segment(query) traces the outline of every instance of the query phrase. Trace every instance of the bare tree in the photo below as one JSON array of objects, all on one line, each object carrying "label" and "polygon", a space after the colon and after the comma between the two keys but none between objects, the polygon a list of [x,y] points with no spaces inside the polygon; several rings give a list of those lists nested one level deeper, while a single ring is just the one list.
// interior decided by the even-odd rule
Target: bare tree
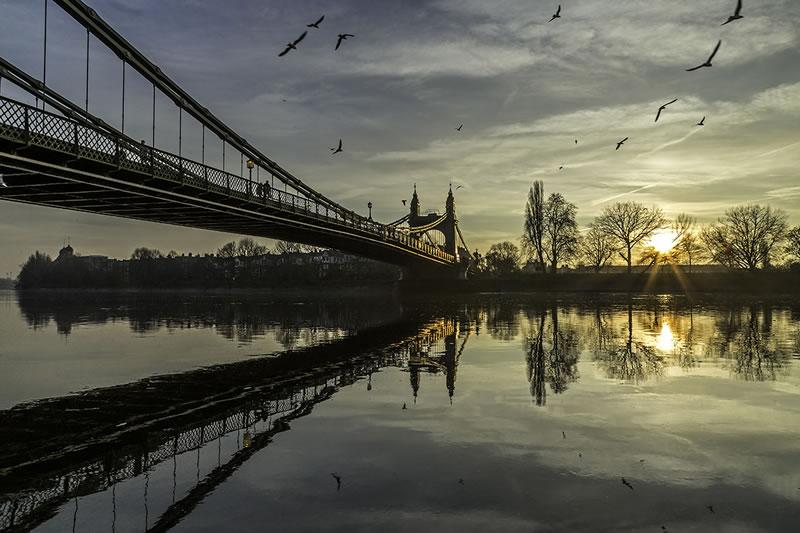
[{"label": "bare tree", "polygon": [[785,253],[792,259],[800,261],[800,226],[796,226],[787,232],[787,244],[785,248]]},{"label": "bare tree", "polygon": [[645,239],[649,237],[658,229],[663,226],[665,221],[662,211],[654,206],[650,208],[635,202],[620,202],[606,208],[601,216],[595,220],[598,228],[616,239],[625,254],[620,251],[619,255],[626,261],[629,273],[631,272],[632,262],[632,250]]},{"label": "bare tree", "polygon": [[253,239],[245,237],[241,239],[238,244],[237,251],[239,256],[246,257],[254,257],[266,254],[267,252],[267,247],[256,243]]},{"label": "bare tree", "polygon": [[690,232],[685,234],[677,245],[676,248],[680,254],[681,261],[686,261],[689,268],[690,273],[693,265],[698,263],[698,262],[706,260],[708,256],[705,248],[699,235],[694,232]]},{"label": "bare tree", "polygon": [[708,248],[713,260],[733,268],[744,268],[752,271],[762,267],[768,267],[774,258],[781,242],[785,239],[787,231],[787,214],[781,210],[759,205],[747,205],[731,208],[716,223],[709,226],[703,231],[702,238]]},{"label": "bare tree", "polygon": [[577,208],[574,203],[569,202],[559,193],[553,193],[548,198],[544,206],[544,233],[543,246],[545,255],[550,265],[551,272],[556,274],[559,262],[570,258],[576,253],[578,236],[576,217]]},{"label": "bare tree", "polygon": [[524,232],[522,238],[523,251],[530,257],[536,257],[544,270],[545,265],[544,250],[544,235],[545,215],[543,182],[537,179],[529,190],[525,214],[524,227]]},{"label": "bare tree", "polygon": [[278,241],[274,248],[275,253],[279,254],[292,253],[307,253],[312,252],[318,250],[315,247],[299,243],[292,242],[286,241]]},{"label": "bare tree", "polygon": [[598,273],[611,259],[618,249],[612,237],[602,230],[593,222],[589,227],[588,231],[583,235],[579,242],[579,256]]},{"label": "bare tree", "polygon": [[227,243],[217,250],[217,254],[219,257],[226,258],[232,258],[236,257],[237,253],[237,248],[235,242],[232,241]]}]

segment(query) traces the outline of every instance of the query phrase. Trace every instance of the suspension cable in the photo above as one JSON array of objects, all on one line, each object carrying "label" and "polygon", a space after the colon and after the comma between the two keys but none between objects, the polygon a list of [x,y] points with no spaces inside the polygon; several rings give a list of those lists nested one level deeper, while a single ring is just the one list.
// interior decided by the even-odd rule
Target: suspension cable
[{"label": "suspension cable", "polygon": [[122,61],[123,70],[122,68],[122,102],[121,122],[122,124],[121,131],[124,135],[125,131],[125,100],[126,78],[126,63],[124,59]]},{"label": "suspension cable", "polygon": [[89,62],[90,40],[90,32],[88,28],[86,30],[86,72],[85,101],[85,110],[88,114],[89,96]]},{"label": "suspension cable", "polygon": [[156,87],[153,83],[153,90],[152,113],[152,147],[156,148],[155,147],[156,127]]},{"label": "suspension cable", "polygon": [[[43,76],[42,80],[43,84],[46,84],[47,78],[47,31],[48,9],[48,1],[44,0],[44,12],[43,45]],[[42,110],[45,111],[45,103],[43,100],[42,105]]]},{"label": "suspension cable", "polygon": [[179,106],[179,137],[178,156],[182,158],[182,116],[183,108]]}]

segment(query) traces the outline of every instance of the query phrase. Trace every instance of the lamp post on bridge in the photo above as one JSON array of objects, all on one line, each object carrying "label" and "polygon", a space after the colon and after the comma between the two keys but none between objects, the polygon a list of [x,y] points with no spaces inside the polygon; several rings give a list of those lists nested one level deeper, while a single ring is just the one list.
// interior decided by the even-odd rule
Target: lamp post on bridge
[{"label": "lamp post on bridge", "polygon": [[371,210],[372,210],[373,205],[371,201],[369,203],[368,201],[369,216],[369,220],[372,220]]},{"label": "lamp post on bridge", "polygon": [[249,173],[249,180],[252,181],[252,171],[254,167],[254,162],[250,159],[248,159],[246,163]]}]

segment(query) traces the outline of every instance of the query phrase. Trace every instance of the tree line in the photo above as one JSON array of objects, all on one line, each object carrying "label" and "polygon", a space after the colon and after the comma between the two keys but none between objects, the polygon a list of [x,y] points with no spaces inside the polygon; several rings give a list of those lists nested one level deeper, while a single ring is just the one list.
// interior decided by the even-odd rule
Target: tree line
[{"label": "tree line", "polygon": [[[554,273],[564,266],[584,267],[598,272],[620,258],[630,273],[634,264],[653,266],[661,264],[682,264],[717,263],[732,269],[760,270],[773,268],[780,263],[797,269],[800,258],[800,226],[790,227],[786,212],[768,206],[753,204],[732,207],[713,223],[700,227],[695,217],[685,213],[678,214],[674,219],[667,218],[658,206],[646,206],[637,202],[618,202],[609,206],[581,232],[576,222],[578,207],[556,191],[545,197],[543,181],[535,181],[529,190],[524,215],[523,233],[519,247],[509,240],[493,244],[484,257],[479,260],[479,271],[494,275],[506,275],[518,271],[523,260],[532,261],[539,271]],[[667,241],[661,248],[650,241],[660,232]]]},{"label": "tree line", "polygon": [[233,287],[246,288],[264,288],[342,284],[346,286],[367,283],[387,284],[398,278],[396,267],[372,261],[352,259],[321,263],[309,256],[282,258],[286,254],[308,254],[323,250],[299,244],[281,241],[271,250],[249,238],[244,238],[236,242],[226,243],[214,253],[180,255],[173,250],[166,254],[157,249],[144,247],[135,248],[128,261],[86,258],[68,253],[54,260],[47,254],[37,251],[23,264],[16,281],[16,287],[21,289],[36,288],[219,288]]},{"label": "tree line", "polygon": [[[272,253],[280,255],[294,253],[310,253],[324,250],[322,249],[302,244],[285,241],[278,241],[272,250],[250,238],[246,237],[237,241],[231,241],[218,248],[215,254],[210,255],[222,258],[249,258],[261,256]],[[173,250],[165,254],[159,250],[145,247],[139,247],[134,250],[130,259],[134,261],[179,257],[178,253]]]}]

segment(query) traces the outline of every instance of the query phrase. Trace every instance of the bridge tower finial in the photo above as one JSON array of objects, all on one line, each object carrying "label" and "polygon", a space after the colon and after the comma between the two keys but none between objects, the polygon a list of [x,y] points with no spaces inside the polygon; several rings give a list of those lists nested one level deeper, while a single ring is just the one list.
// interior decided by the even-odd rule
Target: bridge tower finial
[{"label": "bridge tower finial", "polygon": [[418,196],[416,188],[416,183],[414,183],[413,193],[411,201],[410,210],[410,218],[412,221],[419,216],[420,212],[420,205]]}]

